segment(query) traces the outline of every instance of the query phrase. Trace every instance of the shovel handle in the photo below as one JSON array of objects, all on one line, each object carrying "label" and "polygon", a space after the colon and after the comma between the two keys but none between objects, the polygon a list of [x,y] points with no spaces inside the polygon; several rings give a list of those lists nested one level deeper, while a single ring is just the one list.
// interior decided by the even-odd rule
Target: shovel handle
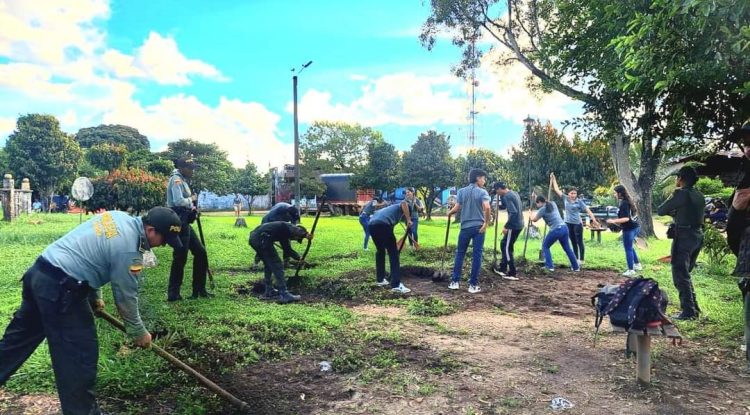
[{"label": "shovel handle", "polygon": [[[226,399],[241,410],[248,410],[249,408],[247,403],[239,399],[216,384],[204,376],[188,365],[183,362],[154,343],[151,343],[151,349],[158,355],[168,361],[173,365],[193,377],[209,389]],[[98,311],[97,315],[108,322],[113,326],[121,331],[125,332],[125,327],[123,323],[110,314],[105,311]]]}]

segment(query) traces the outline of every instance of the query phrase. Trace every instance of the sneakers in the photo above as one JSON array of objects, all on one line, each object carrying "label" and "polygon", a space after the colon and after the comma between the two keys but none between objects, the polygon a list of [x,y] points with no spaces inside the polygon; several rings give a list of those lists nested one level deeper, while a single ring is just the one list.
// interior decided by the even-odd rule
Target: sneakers
[{"label": "sneakers", "polygon": [[578,261],[579,266],[581,266],[582,267],[585,263],[585,261],[580,259]]},{"label": "sneakers", "polygon": [[634,271],[636,270],[627,270],[621,275],[628,277],[636,276],[638,274]]},{"label": "sneakers", "polygon": [[301,297],[302,296],[296,295],[295,295],[287,291],[279,291],[278,303],[285,304],[292,302],[300,301]]},{"label": "sneakers", "polygon": [[396,292],[398,293],[405,294],[411,292],[411,289],[408,288],[403,285],[403,283],[400,283],[399,286],[391,289],[392,292]]},{"label": "sneakers", "polygon": [[634,265],[634,269],[635,271],[639,271],[643,270],[643,267],[641,263],[635,263]]},{"label": "sneakers", "polygon": [[481,292],[481,288],[477,285],[470,285],[468,291],[469,293],[473,293],[472,294]]},{"label": "sneakers", "polygon": [[545,272],[548,273],[552,273],[556,270],[553,268],[545,268]]},{"label": "sneakers", "polygon": [[579,273],[577,272],[581,272],[581,268],[580,267],[577,269],[572,269],[572,272]]},{"label": "sneakers", "polygon": [[384,279],[382,281],[378,281],[376,282],[376,286],[381,287],[386,287],[390,285],[390,283],[388,280]]},{"label": "sneakers", "polygon": [[459,282],[457,281],[451,281],[448,287],[449,289],[453,290],[457,290],[461,287],[459,287]]}]

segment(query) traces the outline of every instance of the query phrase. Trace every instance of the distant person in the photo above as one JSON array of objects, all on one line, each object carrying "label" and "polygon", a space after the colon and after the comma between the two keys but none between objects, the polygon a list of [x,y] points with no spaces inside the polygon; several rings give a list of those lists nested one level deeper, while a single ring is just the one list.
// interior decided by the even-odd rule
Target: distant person
[{"label": "distant person", "polygon": [[524,226],[523,214],[520,197],[517,192],[510,189],[505,182],[500,181],[493,184],[493,189],[496,196],[502,198],[502,205],[507,209],[508,218],[502,230],[503,237],[501,243],[502,260],[499,266],[499,272],[502,277],[516,277],[517,273],[514,260],[514,245]]},{"label": "distant person", "polygon": [[32,204],[32,210],[34,213],[38,213],[41,212],[42,206],[41,202],[39,200],[35,200]]},{"label": "distant person", "polygon": [[448,212],[448,220],[454,214],[461,212],[460,223],[460,228],[451,281],[449,285],[449,289],[458,291],[464,259],[470,241],[473,245],[472,264],[468,292],[473,294],[481,291],[478,280],[481,267],[483,248],[486,229],[491,219],[490,197],[487,191],[483,189],[486,182],[486,172],[481,169],[471,169],[469,173],[469,185],[458,190],[456,202],[452,209]]},{"label": "distant person", "polygon": [[637,207],[633,202],[629,194],[623,185],[618,185],[614,187],[615,197],[619,200],[618,211],[618,219],[607,219],[607,223],[619,226],[622,230],[622,239],[626,257],[627,269],[622,275],[629,277],[635,276],[636,272],[643,269],[634,246],[634,242],[640,231],[640,225],[637,214]]},{"label": "distant person", "polygon": [[[403,219],[406,222],[407,230],[412,226],[412,221],[410,215],[410,207],[405,200],[400,203],[388,206],[375,212],[370,221],[368,226],[370,234],[376,246],[376,286],[386,287],[390,285],[392,291],[403,295],[412,291],[401,282],[400,275],[400,258],[395,236],[393,230],[397,223]],[[390,264],[390,282],[385,279],[385,261],[386,251],[388,255]]]},{"label": "distant person", "polygon": [[581,218],[581,213],[584,212],[588,215],[591,221],[591,225],[597,229],[601,226],[589,208],[582,200],[578,198],[578,192],[577,188],[573,188],[569,189],[567,194],[563,193],[558,184],[554,172],[550,175],[553,188],[556,194],[563,199],[565,212],[565,223],[568,228],[569,237],[571,242],[573,251],[578,260],[578,265],[583,265],[585,258],[583,231],[583,222]]},{"label": "distant person", "polygon": [[657,215],[668,215],[673,217],[673,227],[674,231],[671,249],[671,266],[673,282],[679,294],[681,309],[681,314],[672,317],[677,320],[688,320],[697,318],[700,312],[690,274],[694,267],[703,244],[704,195],[693,187],[699,178],[696,172],[692,167],[684,166],[676,174],[676,188],[672,195],[657,210]]},{"label": "distant person", "polygon": [[[262,299],[272,299],[278,292],[278,302],[285,303],[300,301],[300,296],[289,292],[287,288],[283,265],[275,249],[274,243],[278,241],[284,252],[284,256],[300,260],[300,256],[291,248],[290,240],[295,240],[299,242],[306,238],[312,241],[313,235],[307,232],[305,228],[300,225],[294,225],[287,222],[275,221],[261,224],[250,233],[249,243],[256,253],[256,258],[260,258],[264,264],[264,274],[265,290]],[[276,291],[273,287],[272,276],[276,278]]]},{"label": "distant person", "polygon": [[545,263],[545,269],[549,272],[554,272],[555,270],[550,248],[555,242],[559,242],[567,256],[569,260],[572,271],[579,272],[580,268],[576,257],[571,248],[569,239],[568,228],[563,221],[556,204],[551,201],[547,201],[544,196],[540,195],[535,198],[535,203],[538,210],[531,215],[531,221],[535,222],[543,218],[549,229],[542,243],[542,247]]},{"label": "distant person", "polygon": [[359,222],[363,228],[364,236],[363,249],[368,251],[368,245],[370,237],[369,229],[368,227],[370,219],[375,212],[375,211],[380,209],[386,206],[386,204],[382,197],[377,197],[373,196],[372,200],[366,203],[363,207],[359,217]]},{"label": "distant person", "polygon": [[22,277],[23,293],[21,304],[6,329],[0,343],[0,387],[8,380],[34,352],[42,341],[46,339],[63,414],[101,414],[94,393],[99,351],[96,328],[92,308],[98,311],[104,310],[101,288],[110,282],[116,307],[124,322],[127,335],[137,346],[146,348],[150,346],[152,338],[142,322],[138,307],[139,290],[143,277],[143,252],[167,244],[178,250],[182,245],[180,237],[181,221],[174,212],[164,207],[155,207],[142,217],[133,217],[124,212],[112,211],[94,217],[74,229],[47,247]]},{"label": "distant person", "polygon": [[418,237],[418,229],[419,217],[424,214],[424,206],[420,199],[416,195],[416,190],[412,187],[408,187],[406,190],[406,199],[410,206],[411,218],[413,224],[409,234],[409,241],[410,245],[419,248]]},{"label": "distant person", "polygon": [[233,203],[235,216],[239,217],[241,213],[242,201],[242,197],[240,193],[236,193]]},{"label": "distant person", "polygon": [[202,297],[209,297],[213,296],[206,291],[206,280],[208,268],[207,252],[191,225],[196,218],[198,213],[193,201],[197,198],[192,192],[187,181],[192,177],[195,169],[200,167],[189,154],[175,161],[175,169],[170,177],[168,185],[166,203],[180,218],[182,222],[181,233],[182,247],[174,250],[167,295],[167,301],[172,302],[182,300],[180,289],[182,285],[185,265],[187,261],[188,251],[193,254],[192,294],[190,298],[195,299]]}]

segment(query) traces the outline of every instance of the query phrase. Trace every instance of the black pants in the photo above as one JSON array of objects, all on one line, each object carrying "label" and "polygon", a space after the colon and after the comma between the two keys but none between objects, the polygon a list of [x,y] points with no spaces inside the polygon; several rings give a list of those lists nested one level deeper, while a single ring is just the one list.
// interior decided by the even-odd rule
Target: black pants
[{"label": "black pants", "polygon": [[272,275],[276,279],[276,287],[280,293],[286,292],[287,288],[283,264],[275,248],[272,240],[262,234],[258,235],[253,234],[253,237],[250,238],[250,245],[256,252],[256,258],[260,258],[264,265],[264,278],[267,292],[272,286]]},{"label": "black pants", "polygon": [[566,223],[569,233],[569,238],[571,242],[573,252],[578,260],[585,260],[584,255],[583,224],[574,224]]},{"label": "black pants", "polygon": [[193,295],[202,294],[206,292],[206,278],[208,265],[207,260],[207,253],[205,248],[192,228],[188,223],[183,222],[180,237],[183,245],[183,249],[174,249],[168,288],[168,298],[177,298],[180,294],[180,288],[182,284],[185,265],[187,261],[188,250],[193,256],[193,264],[192,285]]},{"label": "black pants", "polygon": [[517,239],[521,233],[523,229],[514,230],[516,229],[508,229],[506,234],[502,237],[501,243],[502,259],[500,265],[500,271],[510,276],[516,276],[516,269],[514,261],[514,246]]},{"label": "black pants", "polygon": [[395,236],[393,232],[393,227],[382,223],[369,223],[368,228],[371,236],[376,246],[376,276],[378,282],[385,280],[385,256],[387,251],[390,264],[391,287],[396,289],[400,284],[400,259]]},{"label": "black pants", "polygon": [[0,386],[5,384],[8,380],[29,357],[43,340],[47,340],[63,415],[78,415],[101,414],[95,399],[94,390],[97,371],[98,345],[94,319],[88,297],[90,291],[87,287],[71,288],[73,279],[41,258],[38,258],[34,265],[24,274],[21,306],[15,313],[0,342]]},{"label": "black pants", "polygon": [[679,294],[680,301],[682,312],[689,316],[694,316],[699,314],[700,310],[696,298],[690,274],[695,265],[703,243],[703,235],[702,230],[698,227],[690,228],[677,226],[675,229],[675,236],[672,243],[671,252],[671,265],[673,282]]}]

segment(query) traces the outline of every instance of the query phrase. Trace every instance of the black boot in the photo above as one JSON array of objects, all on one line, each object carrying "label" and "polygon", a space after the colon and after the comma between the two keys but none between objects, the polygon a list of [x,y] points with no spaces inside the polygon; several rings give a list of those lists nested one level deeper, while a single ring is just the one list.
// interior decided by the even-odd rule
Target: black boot
[{"label": "black boot", "polygon": [[279,298],[278,302],[282,304],[284,304],[292,302],[300,301],[301,297],[302,296],[292,294],[286,290],[282,291],[280,289],[279,294]]},{"label": "black boot", "polygon": [[214,297],[214,294],[208,292],[204,290],[203,291],[195,292],[191,295],[190,299],[205,298],[209,298]]},{"label": "black boot", "polygon": [[274,289],[272,286],[268,285],[267,284],[264,292],[260,297],[261,300],[272,300],[278,296],[279,294],[278,290]]},{"label": "black boot", "polygon": [[683,311],[683,312],[680,313],[676,315],[670,317],[674,320],[684,321],[689,320],[694,320],[698,318],[698,315],[694,313],[687,313]]}]

